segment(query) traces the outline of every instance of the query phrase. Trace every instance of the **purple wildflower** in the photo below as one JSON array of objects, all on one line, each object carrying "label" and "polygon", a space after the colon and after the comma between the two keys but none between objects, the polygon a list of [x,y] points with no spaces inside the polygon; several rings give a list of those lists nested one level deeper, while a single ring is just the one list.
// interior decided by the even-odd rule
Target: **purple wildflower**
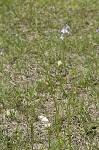
[{"label": "purple wildflower", "polygon": [[64,34],[68,33],[69,35],[69,31],[70,27],[67,25],[65,25],[67,26],[60,31]]},{"label": "purple wildflower", "polygon": [[54,9],[55,8],[53,4],[52,6],[51,4],[50,9]]},{"label": "purple wildflower", "polygon": [[0,55],[3,55],[3,52],[1,50]]},{"label": "purple wildflower", "polygon": [[96,29],[96,32],[99,33],[99,29]]}]

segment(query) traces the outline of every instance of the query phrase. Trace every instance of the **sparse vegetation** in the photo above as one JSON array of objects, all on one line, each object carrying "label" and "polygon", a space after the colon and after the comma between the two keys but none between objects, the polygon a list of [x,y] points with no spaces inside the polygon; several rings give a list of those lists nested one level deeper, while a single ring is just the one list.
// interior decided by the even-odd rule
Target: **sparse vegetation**
[{"label": "sparse vegetation", "polygon": [[0,79],[0,150],[99,150],[99,75],[99,0],[51,0],[53,1],[47,0],[0,0]]}]

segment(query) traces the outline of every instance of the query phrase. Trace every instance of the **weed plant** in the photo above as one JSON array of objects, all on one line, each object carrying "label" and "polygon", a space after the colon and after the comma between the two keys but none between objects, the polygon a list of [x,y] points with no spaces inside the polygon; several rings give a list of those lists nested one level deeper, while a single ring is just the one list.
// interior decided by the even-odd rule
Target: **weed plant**
[{"label": "weed plant", "polygon": [[0,0],[0,75],[0,146],[0,150],[99,150],[99,75],[99,0],[41,0]]}]

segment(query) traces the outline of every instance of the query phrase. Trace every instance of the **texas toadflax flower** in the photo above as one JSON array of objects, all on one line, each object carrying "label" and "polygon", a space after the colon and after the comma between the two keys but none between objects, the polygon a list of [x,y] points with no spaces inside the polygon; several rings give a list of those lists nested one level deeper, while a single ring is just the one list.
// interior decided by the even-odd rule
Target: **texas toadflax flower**
[{"label": "texas toadflax flower", "polygon": [[99,33],[99,29],[96,29],[96,32]]},{"label": "texas toadflax flower", "polygon": [[64,39],[64,35],[62,34],[60,37],[61,41],[62,40]]},{"label": "texas toadflax flower", "polygon": [[67,26],[60,31],[64,34],[69,33],[67,34],[71,33],[69,31],[70,27],[67,25],[65,25]]},{"label": "texas toadflax flower", "polygon": [[51,4],[50,9],[54,9],[55,8],[53,4],[52,6]]},{"label": "texas toadflax flower", "polygon": [[71,33],[69,31],[70,28],[69,25],[65,25],[67,26],[61,30],[61,34],[62,33],[60,37],[61,41],[62,40],[64,39],[64,35],[67,34]]}]

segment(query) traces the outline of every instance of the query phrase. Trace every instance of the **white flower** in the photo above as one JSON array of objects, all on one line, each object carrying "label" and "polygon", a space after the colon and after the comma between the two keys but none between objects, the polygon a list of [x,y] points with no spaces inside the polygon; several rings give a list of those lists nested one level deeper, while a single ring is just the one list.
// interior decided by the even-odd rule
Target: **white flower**
[{"label": "white flower", "polygon": [[61,40],[65,39],[64,38],[63,33],[60,37]]}]

